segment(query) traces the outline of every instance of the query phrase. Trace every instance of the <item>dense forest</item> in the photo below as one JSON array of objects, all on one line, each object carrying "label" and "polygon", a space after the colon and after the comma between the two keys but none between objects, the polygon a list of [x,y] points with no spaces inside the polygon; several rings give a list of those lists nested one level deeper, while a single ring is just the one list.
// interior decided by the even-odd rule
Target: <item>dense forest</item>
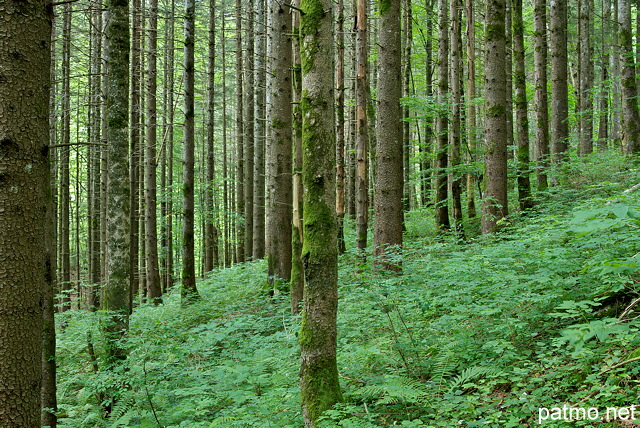
[{"label": "dense forest", "polygon": [[183,0],[0,0],[0,427],[404,427],[640,426],[640,393],[640,233],[640,111],[640,0],[377,0]]}]

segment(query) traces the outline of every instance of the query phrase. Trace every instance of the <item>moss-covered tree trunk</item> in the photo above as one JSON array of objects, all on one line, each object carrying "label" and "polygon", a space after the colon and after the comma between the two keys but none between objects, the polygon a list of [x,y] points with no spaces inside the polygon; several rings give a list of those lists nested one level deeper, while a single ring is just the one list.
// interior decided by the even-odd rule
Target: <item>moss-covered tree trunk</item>
[{"label": "moss-covered tree trunk", "polygon": [[253,239],[254,223],[253,219],[254,199],[254,141],[255,137],[254,130],[255,121],[254,106],[255,99],[254,94],[255,89],[254,68],[254,22],[255,0],[245,0],[245,12],[244,19],[246,23],[244,40],[245,46],[244,58],[242,69],[244,73],[243,88],[242,92],[244,96],[243,103],[244,110],[243,114],[244,148],[244,160],[243,164],[244,170],[244,239],[245,260],[240,261],[252,260],[253,255]]},{"label": "moss-covered tree trunk", "polygon": [[338,0],[337,5],[336,28],[337,59],[336,70],[336,87],[337,91],[336,96],[336,207],[338,226],[338,245],[340,254],[346,252],[346,246],[344,238],[345,193],[346,178],[345,163],[345,71],[344,63],[345,53],[344,21],[345,23],[344,0]]},{"label": "moss-covered tree trunk", "polygon": [[546,0],[535,0],[534,7],[534,32],[535,40],[534,45],[535,95],[536,135],[536,146],[535,151],[537,188],[540,192],[548,187],[547,177],[547,169],[549,165],[549,126],[547,76],[547,53],[548,49],[547,40],[547,13]]},{"label": "moss-covered tree trunk", "polygon": [[453,170],[451,183],[453,227],[455,232],[460,238],[464,237],[462,205],[462,175],[456,171],[459,167],[461,162],[462,118],[462,49],[461,18],[462,4],[461,0],[451,0],[449,9],[450,15],[450,59],[449,64],[450,68],[451,96],[451,117],[450,152],[451,166]]},{"label": "moss-covered tree trunk", "polygon": [[244,233],[245,227],[243,219],[245,209],[244,194],[244,134],[243,125],[244,121],[243,112],[244,109],[243,104],[244,99],[243,94],[244,81],[243,76],[242,21],[242,5],[241,0],[235,0],[235,23],[236,75],[236,160],[236,220],[235,224],[236,232],[236,247],[235,258],[237,262],[243,262],[245,259],[245,238]]},{"label": "moss-covered tree trunk", "polygon": [[448,164],[448,110],[445,106],[448,101],[449,87],[449,73],[448,16],[448,0],[438,0],[438,55],[437,96],[439,108],[436,120],[436,136],[437,140],[435,158],[435,182],[436,192],[435,207],[436,225],[439,230],[448,230],[450,227],[448,203],[448,174],[447,170]]},{"label": "moss-covered tree trunk", "polygon": [[255,38],[254,42],[255,56],[254,79],[254,147],[253,220],[253,260],[263,259],[265,255],[265,231],[266,227],[265,202],[265,160],[266,120],[266,27],[265,0],[255,0]]},{"label": "moss-covered tree trunk", "polygon": [[342,399],[336,362],[337,334],[336,320],[338,299],[337,290],[337,237],[335,203],[335,160],[334,103],[333,4],[331,0],[303,0],[301,22],[302,97],[301,102],[302,115],[304,210],[304,242],[302,252],[304,271],[304,305],[300,335],[301,357],[301,399],[305,428],[316,427],[320,414]]},{"label": "moss-covered tree trunk", "polygon": [[50,75],[52,8],[49,1],[5,1],[0,4],[0,14],[5,18],[0,31],[0,131],[0,427],[40,427],[40,400],[43,318],[43,291],[45,286],[51,286],[46,249],[50,228],[46,213],[50,206],[48,153],[49,147],[49,89]]},{"label": "moss-covered tree trunk", "polygon": [[[467,99],[469,100],[466,117],[467,119],[467,143],[470,156],[470,161],[474,162],[477,143],[477,122],[475,101],[476,97],[476,81],[475,60],[476,56],[475,37],[475,25],[474,0],[466,0],[465,8],[466,24],[466,40],[467,62]],[[470,219],[476,217],[475,189],[476,181],[475,175],[472,171],[467,174],[467,214]]]},{"label": "moss-covered tree trunk", "polygon": [[269,0],[267,5],[269,37],[267,56],[268,60],[266,78],[270,102],[266,108],[267,124],[270,130],[267,142],[266,170],[267,188],[267,237],[268,277],[269,283],[274,287],[278,281],[289,281],[291,273],[292,253],[292,134],[292,90],[291,73],[292,55],[291,32],[291,17],[285,5],[275,0]]},{"label": "moss-covered tree trunk", "polygon": [[485,143],[484,194],[482,210],[482,233],[490,233],[494,231],[499,220],[507,215],[507,132],[506,105],[505,34],[505,15],[506,5],[505,0],[487,0],[485,32]]},{"label": "moss-covered tree trunk", "polygon": [[516,113],[517,145],[517,167],[518,171],[517,176],[518,198],[520,209],[525,210],[532,206],[530,183],[529,152],[529,135],[528,114],[526,90],[525,58],[524,29],[522,14],[522,0],[513,0],[513,10],[512,15],[513,21],[513,45],[514,71],[515,99],[514,101]]},{"label": "moss-covered tree trunk", "polygon": [[579,12],[578,19],[580,30],[579,46],[580,54],[580,104],[579,108],[580,112],[579,119],[580,141],[578,153],[583,156],[593,152],[593,144],[592,140],[593,134],[593,78],[594,68],[592,50],[592,20],[593,0],[582,0]]},{"label": "moss-covered tree trunk", "polygon": [[552,118],[551,122],[552,138],[552,149],[554,162],[560,162],[565,159],[568,146],[569,129],[568,116],[568,86],[567,37],[567,0],[555,0],[550,3],[550,44],[552,95]]},{"label": "moss-covered tree trunk", "polygon": [[621,72],[623,119],[623,132],[622,134],[625,153],[630,154],[637,153],[640,148],[640,117],[638,109],[637,88],[633,50],[633,38],[631,30],[631,8],[629,0],[619,0],[618,7],[618,41],[620,52]]},{"label": "moss-covered tree trunk", "polygon": [[[292,77],[293,125],[292,192],[292,202],[293,206],[292,219],[292,260],[290,280],[290,298],[292,314],[297,314],[303,299],[304,275],[302,261],[303,227],[302,223],[303,207],[302,162],[302,115],[300,106],[302,78],[300,39],[300,12],[294,9],[292,13]],[[293,0],[293,6],[299,8],[301,0]]]}]

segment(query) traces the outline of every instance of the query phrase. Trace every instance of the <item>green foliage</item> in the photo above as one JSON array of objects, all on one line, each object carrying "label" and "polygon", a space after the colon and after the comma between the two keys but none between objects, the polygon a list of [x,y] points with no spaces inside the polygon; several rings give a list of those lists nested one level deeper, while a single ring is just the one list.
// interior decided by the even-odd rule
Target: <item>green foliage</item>
[{"label": "green foliage", "polygon": [[[625,190],[640,182],[640,175],[636,169],[623,169],[618,155],[594,155],[595,166],[578,160],[563,167],[562,184],[537,195],[538,205],[525,215],[512,215],[501,234],[460,242],[449,236],[437,237],[428,208],[407,215],[407,234],[402,256],[403,275],[373,269],[371,258],[364,262],[351,248],[342,256],[339,281],[338,364],[345,401],[323,414],[320,427],[518,427],[535,425],[539,407],[552,407],[570,403],[587,407],[630,406],[640,394],[640,362],[622,363],[640,355],[640,320],[637,307],[639,277],[637,259],[640,249],[640,193]],[[302,423],[299,407],[299,316],[290,315],[288,297],[282,293],[270,298],[261,291],[267,266],[262,261],[215,272],[199,284],[203,299],[187,307],[180,307],[178,296],[171,292],[160,306],[141,305],[131,318],[131,331],[122,344],[130,356],[120,371],[105,371],[99,314],[77,311],[58,314],[61,427],[299,427]],[[93,341],[99,370],[94,374],[87,333]],[[569,423],[549,422],[547,426],[589,426],[588,420]],[[347,219],[346,242],[353,242],[353,223]],[[596,181],[607,171],[608,183]]]}]

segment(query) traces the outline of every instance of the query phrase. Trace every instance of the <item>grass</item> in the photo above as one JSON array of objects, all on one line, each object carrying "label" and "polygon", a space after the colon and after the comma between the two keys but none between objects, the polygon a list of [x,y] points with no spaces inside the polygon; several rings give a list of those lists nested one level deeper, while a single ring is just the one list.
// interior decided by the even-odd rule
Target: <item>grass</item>
[{"label": "grass", "polygon": [[[371,269],[370,260],[362,264],[351,249],[340,260],[338,365],[346,401],[325,414],[322,427],[382,427],[386,426],[471,427],[572,426],[622,426],[625,421],[553,420],[551,410],[570,403],[579,408],[596,408],[604,416],[608,407],[617,409],[634,405],[640,393],[640,361],[625,362],[640,355],[640,325],[633,310],[621,320],[617,319],[638,295],[637,257],[640,250],[640,195],[623,191],[640,182],[640,171],[629,167],[626,160],[612,154],[598,154],[573,162],[560,170],[559,185],[537,196],[538,204],[530,214],[514,211],[502,233],[489,237],[478,236],[475,223],[467,223],[467,241],[461,244],[452,236],[436,237],[430,209],[413,210],[407,217],[402,277]],[[261,261],[214,272],[197,284],[203,299],[188,307],[180,306],[178,292],[170,293],[160,307],[141,305],[134,312],[125,345],[130,357],[117,372],[103,371],[99,314],[75,311],[58,315],[60,427],[300,427],[297,336],[299,317],[290,315],[287,295],[266,296],[262,289],[267,265]],[[347,242],[354,242],[352,229],[347,229]],[[105,403],[106,397],[116,397],[116,403]]]}]

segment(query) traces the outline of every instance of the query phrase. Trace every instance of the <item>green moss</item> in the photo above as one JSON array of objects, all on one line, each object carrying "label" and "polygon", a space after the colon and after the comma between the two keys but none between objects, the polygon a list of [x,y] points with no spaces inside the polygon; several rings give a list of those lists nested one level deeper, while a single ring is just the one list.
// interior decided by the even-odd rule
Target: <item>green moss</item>
[{"label": "green moss", "polygon": [[487,117],[499,117],[504,115],[506,110],[504,105],[496,105],[489,108],[486,113]]},{"label": "green moss", "polygon": [[325,13],[322,2],[318,0],[301,0],[301,8],[304,12],[301,17],[300,26],[302,38],[308,35],[314,35],[318,32],[323,20],[325,16]]},{"label": "green moss", "polygon": [[503,24],[494,23],[486,25],[486,40],[496,40],[505,39],[505,28]]},{"label": "green moss", "polygon": [[379,12],[381,16],[385,15],[391,6],[391,1],[393,0],[379,0]]}]

